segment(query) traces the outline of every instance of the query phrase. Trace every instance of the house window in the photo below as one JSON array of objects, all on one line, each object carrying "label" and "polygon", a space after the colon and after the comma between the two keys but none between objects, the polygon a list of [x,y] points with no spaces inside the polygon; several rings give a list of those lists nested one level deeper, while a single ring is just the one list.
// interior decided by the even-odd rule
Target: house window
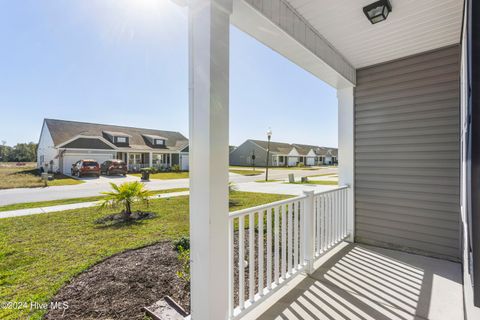
[{"label": "house window", "polygon": [[117,138],[117,143],[127,143],[127,138],[125,137],[117,137],[116,140]]},{"label": "house window", "polygon": [[132,164],[141,164],[142,162],[141,158],[141,154],[139,153],[130,153],[129,156],[129,163]]},{"label": "house window", "polygon": [[155,139],[155,145],[164,145],[165,141],[166,140],[159,139]]}]

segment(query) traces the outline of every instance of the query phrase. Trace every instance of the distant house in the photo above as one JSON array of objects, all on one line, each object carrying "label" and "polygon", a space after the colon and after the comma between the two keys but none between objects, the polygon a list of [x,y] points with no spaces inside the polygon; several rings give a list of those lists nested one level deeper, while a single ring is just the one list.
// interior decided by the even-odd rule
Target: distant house
[{"label": "distant house", "polygon": [[[308,166],[332,164],[337,162],[338,154],[338,150],[334,148],[329,148],[311,145],[299,144],[292,144],[280,142],[276,142],[270,141],[270,154],[269,165],[274,166],[295,166],[302,163]],[[230,153],[230,165],[251,166],[254,164],[257,166],[266,166],[268,141],[248,139]]]},{"label": "distant house", "polygon": [[179,132],[137,128],[100,124],[50,119],[44,119],[38,146],[37,165],[46,171],[59,172],[70,174],[72,164],[82,159],[92,159],[101,162],[111,159],[120,159],[126,162],[130,171],[137,171],[145,167],[170,167],[176,164],[183,170],[188,170],[188,139]]}]

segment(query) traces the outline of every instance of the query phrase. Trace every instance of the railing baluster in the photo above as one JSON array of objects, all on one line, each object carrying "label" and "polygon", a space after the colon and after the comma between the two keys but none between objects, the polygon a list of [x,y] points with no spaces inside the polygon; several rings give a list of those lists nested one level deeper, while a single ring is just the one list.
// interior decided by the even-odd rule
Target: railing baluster
[{"label": "railing baluster", "polygon": [[292,219],[293,209],[293,205],[289,203],[288,208],[288,260],[288,273],[292,275],[292,270],[293,250],[293,234],[292,236],[293,228],[292,223],[293,223]]},{"label": "railing baluster", "polygon": [[317,214],[316,216],[317,208],[317,202],[315,197],[313,195],[313,204],[312,223],[312,228],[313,232],[312,233],[312,237],[311,242],[312,240],[312,245],[313,259],[316,255],[316,238],[317,240],[316,232],[316,228]]},{"label": "railing baluster", "polygon": [[272,287],[272,210],[268,208],[267,213],[267,287],[270,291]]},{"label": "railing baluster", "polygon": [[328,224],[327,229],[328,227],[328,233],[327,248],[330,248],[333,237],[332,228],[333,230],[332,215],[332,203],[331,194],[329,194],[327,195],[328,203]]},{"label": "railing baluster", "polygon": [[245,256],[244,251],[244,217],[246,216],[242,216],[240,217],[239,218],[239,225],[238,229],[239,237],[239,254],[238,258],[239,270],[239,302],[240,310],[244,308],[245,289],[244,260]]},{"label": "railing baluster", "polygon": [[235,306],[234,296],[235,280],[234,274],[235,269],[234,260],[234,240],[235,236],[234,231],[234,225],[235,219],[230,219],[229,224],[229,251],[230,249],[229,256],[230,264],[229,262],[230,271],[229,278],[230,282],[229,289],[229,311],[230,317],[233,317]]},{"label": "railing baluster", "polygon": [[321,197],[317,195],[316,200],[317,205],[316,220],[316,255],[319,256],[321,252]]},{"label": "railing baluster", "polygon": [[282,206],[281,227],[281,251],[282,255],[281,260],[281,274],[283,279],[287,278],[286,277],[286,273],[287,267],[286,268],[287,248],[286,230],[287,228],[287,216],[286,212],[287,210],[287,206],[285,205],[283,206]]},{"label": "railing baluster", "polygon": [[258,212],[258,272],[258,291],[260,295],[263,295],[264,283],[264,228],[264,223],[263,219],[264,215],[263,209]]},{"label": "railing baluster", "polygon": [[298,237],[299,239],[298,228],[298,216],[299,218],[298,202],[294,202],[296,203],[292,203],[294,211],[294,269],[298,268],[299,249],[298,245],[299,245]]},{"label": "railing baluster", "polygon": [[348,232],[348,221],[349,209],[348,205],[349,201],[349,191],[348,189],[344,189],[345,195],[345,203],[344,201],[345,206],[344,213],[345,224],[344,228],[345,228],[344,236],[347,236]]},{"label": "railing baluster", "polygon": [[298,201],[299,207],[299,220],[300,238],[299,236],[300,242],[300,246],[299,251],[300,257],[299,262],[303,267],[305,263],[304,258],[304,237],[305,233],[304,228],[304,222],[305,216],[303,211],[304,209],[304,200],[300,201]]},{"label": "railing baluster", "polygon": [[279,249],[280,251],[279,244],[280,239],[279,228],[279,207],[277,206],[274,211],[274,264],[274,281],[278,286],[279,276],[279,262],[280,254]]},{"label": "railing baluster", "polygon": [[341,190],[341,213],[342,223],[341,234],[342,240],[345,236],[345,193],[344,191],[346,190]]},{"label": "railing baluster", "polygon": [[255,270],[255,241],[254,237],[255,233],[255,212],[251,212],[249,215],[249,261],[248,265],[249,271],[249,298],[251,303],[253,303],[255,294],[255,278],[254,274]]},{"label": "railing baluster", "polygon": [[335,244],[338,240],[338,229],[339,225],[338,207],[338,194],[336,191],[334,194],[333,192],[334,202],[334,211],[333,209],[334,215],[334,239],[333,244]]},{"label": "railing baluster", "polygon": [[332,232],[332,237],[330,240],[330,247],[332,247],[335,241],[335,194],[331,193],[330,196],[330,214],[332,218],[332,224],[331,228]]}]

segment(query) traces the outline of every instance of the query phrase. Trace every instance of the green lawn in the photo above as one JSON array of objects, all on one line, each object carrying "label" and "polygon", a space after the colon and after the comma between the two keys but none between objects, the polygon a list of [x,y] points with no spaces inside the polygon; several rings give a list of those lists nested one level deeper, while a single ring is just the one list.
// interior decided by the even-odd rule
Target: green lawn
[{"label": "green lawn", "polygon": [[[275,167],[270,166],[269,169],[270,171],[271,169],[278,170],[315,170],[322,169],[322,167],[279,167],[273,166]],[[252,169],[252,167],[250,166],[230,166],[230,172],[233,168],[233,170],[239,170]],[[254,167],[257,169],[264,170],[267,168],[265,167]]]},{"label": "green lawn", "polygon": [[307,177],[311,178],[309,177],[315,177],[330,176],[338,176],[337,173],[325,173],[323,174],[310,175]]},{"label": "green lawn", "polygon": [[[189,200],[188,195],[174,198],[152,200],[148,210],[157,213],[156,218],[125,225],[109,226],[94,225],[95,220],[113,211],[102,211],[95,207],[46,214],[0,219],[0,301],[20,301],[46,303],[54,296],[55,292],[74,276],[109,256],[123,251],[148,245],[166,239],[174,239],[188,234],[189,224],[189,216],[188,212]],[[238,205],[232,208],[232,211],[280,200],[290,197],[283,195],[235,192],[230,197],[238,201]],[[0,309],[0,319],[8,320],[19,319],[41,319],[44,313],[41,309],[31,311],[27,308],[18,310]]]},{"label": "green lawn", "polygon": [[[150,179],[159,179],[163,180],[174,179],[184,179],[189,178],[189,172],[184,171],[186,172],[161,172],[153,174],[150,174]],[[141,173],[130,173],[129,175],[135,176],[137,177],[141,177]]]},{"label": "green lawn", "polygon": [[254,182],[263,183],[276,182],[280,182],[284,180],[267,180],[269,181],[261,180],[257,180]]},{"label": "green lawn", "polygon": [[[0,164],[0,189],[23,188],[45,187],[44,183],[41,179],[39,172],[36,168],[36,164],[29,164],[25,166],[17,166],[14,164]],[[47,186],[56,186],[80,184],[85,182],[60,174],[54,174],[55,179],[47,182]]]},{"label": "green lawn", "polygon": [[[308,182],[303,182],[297,181],[299,182],[295,182],[292,184],[306,184],[323,185],[338,185],[338,181],[319,180],[308,180]],[[288,183],[290,182],[285,182]]]},{"label": "green lawn", "polygon": [[246,176],[253,176],[260,175],[264,173],[264,171],[259,170],[255,170],[239,169],[241,170],[233,169],[228,170],[232,173],[238,174]]},{"label": "green lawn", "polygon": [[[59,205],[63,205],[77,203],[96,201],[100,200],[105,196],[94,196],[90,197],[73,198],[56,200],[37,202],[32,202],[13,204],[2,206],[0,206],[0,212],[4,211],[17,210],[31,208],[45,207]],[[168,189],[155,191],[151,191],[151,195],[167,193],[184,191],[188,191],[188,188],[174,188]]]}]

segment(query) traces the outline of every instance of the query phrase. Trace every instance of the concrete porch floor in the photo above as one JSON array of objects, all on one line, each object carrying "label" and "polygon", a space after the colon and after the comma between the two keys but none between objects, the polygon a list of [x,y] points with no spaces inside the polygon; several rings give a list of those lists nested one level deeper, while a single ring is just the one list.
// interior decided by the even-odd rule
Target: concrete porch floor
[{"label": "concrete porch floor", "polygon": [[242,319],[286,319],[290,320],[317,319],[335,320],[340,319],[372,319],[376,320],[397,319],[403,320],[418,319],[458,320],[463,319],[463,298],[461,264],[453,262],[364,245],[343,243],[317,261],[315,273],[310,276],[302,275],[293,280]]}]

